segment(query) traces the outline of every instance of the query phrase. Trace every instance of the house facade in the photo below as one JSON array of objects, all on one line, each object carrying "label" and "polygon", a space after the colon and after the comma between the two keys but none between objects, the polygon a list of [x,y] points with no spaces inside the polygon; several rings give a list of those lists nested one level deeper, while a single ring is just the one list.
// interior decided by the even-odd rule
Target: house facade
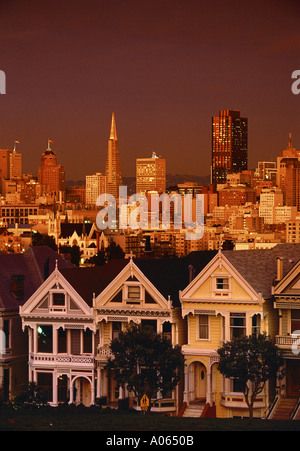
[{"label": "house facade", "polygon": [[95,385],[95,374],[94,370],[95,360],[95,327],[93,317],[92,299],[87,303],[62,274],[57,266],[48,278],[20,309],[20,315],[22,319],[23,330],[27,329],[28,337],[28,380],[35,383],[42,389],[46,390],[48,403],[55,406],[61,402],[75,402],[87,405],[93,404],[95,399],[94,389]]},{"label": "house facade", "polygon": [[[279,327],[276,336],[276,345],[281,349],[284,360],[284,378],[281,382],[279,395],[286,397],[290,397],[296,400],[300,395],[300,304],[300,261],[298,261],[290,271],[283,277],[283,272],[280,268],[281,278],[274,288],[274,308],[278,311],[279,323]],[[282,267],[283,262],[280,259],[278,262],[279,268]]]},{"label": "house facade", "polygon": [[[283,245],[276,249],[259,251],[227,251],[219,252],[211,261],[182,292],[180,297],[183,317],[187,318],[188,336],[187,344],[182,347],[182,351],[186,359],[185,382],[184,387],[184,400],[188,405],[203,404],[215,405],[217,417],[239,417],[248,416],[248,409],[237,380],[232,379],[225,379],[218,371],[218,356],[217,349],[222,346],[224,341],[229,341],[236,337],[264,333],[273,338],[277,335],[279,317],[278,312],[273,307],[272,287],[279,277],[277,262],[278,257],[285,262],[284,269],[285,273],[292,266],[299,253],[300,248]],[[254,417],[264,417],[274,394],[274,387],[267,383],[263,391],[256,399],[254,406]]]},{"label": "house facade", "polygon": [[63,260],[57,253],[45,246],[32,246],[25,253],[11,254],[1,254],[0,257],[0,395],[6,402],[12,399],[20,392],[22,385],[27,385],[28,379],[28,345],[27,336],[22,331],[21,319],[19,313],[19,308],[32,296],[53,270],[57,260],[63,268],[74,266]]},{"label": "house facade", "polygon": [[[107,358],[111,355],[109,347],[112,339],[117,338],[120,331],[125,330],[128,325],[133,323],[152,327],[155,332],[160,333],[169,338],[174,346],[182,340],[182,328],[179,323],[181,319],[179,310],[175,308],[169,295],[167,299],[146,276],[131,258],[129,262],[113,281],[96,297],[94,303],[96,328],[99,332],[99,344],[97,350],[97,370],[98,392],[100,396],[105,399],[107,403],[114,403],[123,398],[128,398],[130,405],[138,410],[140,409],[138,399],[125,388],[117,387],[113,375],[110,376],[105,368]],[[152,410],[163,413],[177,413],[180,397],[178,388],[166,398],[160,399],[159,393]]]}]

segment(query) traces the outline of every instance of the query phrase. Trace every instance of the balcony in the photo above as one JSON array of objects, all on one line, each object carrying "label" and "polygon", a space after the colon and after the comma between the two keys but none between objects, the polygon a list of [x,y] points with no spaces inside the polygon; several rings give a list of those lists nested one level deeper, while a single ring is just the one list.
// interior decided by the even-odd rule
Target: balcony
[{"label": "balcony", "polygon": [[[248,407],[245,401],[244,394],[239,392],[235,393],[232,392],[228,393],[223,392],[222,391],[221,396],[220,404],[225,407],[230,408],[243,409],[247,409]],[[259,394],[261,395],[258,395],[254,403],[254,409],[258,409],[265,408],[267,405],[267,395],[263,393]]]},{"label": "balcony", "polygon": [[291,334],[293,335],[277,335],[276,338],[276,345],[281,349],[285,351],[284,355],[285,357],[289,356],[291,358],[300,358],[300,335],[296,334]]},{"label": "balcony", "polygon": [[56,366],[71,367],[77,367],[89,369],[94,368],[95,360],[94,356],[90,355],[77,355],[57,354],[59,355],[53,354],[49,354],[37,353],[39,354],[30,353],[30,363],[33,365],[42,365],[47,367],[51,367],[55,364]]},{"label": "balcony", "polygon": [[97,350],[97,360],[105,360],[112,355],[110,348],[107,346],[99,346]]}]

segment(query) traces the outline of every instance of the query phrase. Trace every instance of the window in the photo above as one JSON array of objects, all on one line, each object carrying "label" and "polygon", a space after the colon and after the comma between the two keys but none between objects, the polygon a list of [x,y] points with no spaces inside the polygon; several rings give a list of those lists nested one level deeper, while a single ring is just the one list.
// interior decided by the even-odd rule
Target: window
[{"label": "window", "polygon": [[73,329],[71,329],[71,354],[74,355],[80,355],[81,353],[81,330]]},{"label": "window", "polygon": [[4,326],[3,330],[5,338],[5,349],[7,349],[11,347],[10,344],[10,320],[4,320],[4,322],[3,326]]},{"label": "window", "polygon": [[172,326],[170,322],[164,322],[162,326],[162,335],[170,340],[172,339]]},{"label": "window", "polygon": [[236,393],[244,391],[241,389],[243,388],[239,378],[232,378],[231,383],[232,384],[231,391]]},{"label": "window", "polygon": [[122,325],[122,323],[117,321],[113,321],[112,324],[112,340],[113,340],[118,338],[121,331]]},{"label": "window", "polygon": [[91,330],[90,329],[86,329],[83,333],[83,352],[86,353],[91,354],[92,352],[92,342],[93,334]]},{"label": "window", "polygon": [[136,285],[128,285],[127,298],[130,299],[140,299],[140,286]]},{"label": "window", "polygon": [[142,320],[141,322],[142,328],[152,328],[153,332],[157,333],[157,321],[155,320]]},{"label": "window", "polygon": [[57,392],[58,402],[66,402],[68,399],[68,377],[65,375],[60,375],[57,382]]},{"label": "window", "polygon": [[216,289],[219,290],[229,290],[229,278],[227,277],[217,277],[216,280]]},{"label": "window", "polygon": [[42,390],[46,395],[46,398],[47,402],[52,402],[53,398],[53,377],[52,373],[38,373],[37,382],[38,388]]},{"label": "window", "polygon": [[38,325],[37,329],[38,335],[38,352],[47,353],[52,353],[53,351],[52,344],[53,346],[53,333],[52,326],[46,325]]},{"label": "window", "polygon": [[293,333],[296,331],[300,330],[300,310],[294,309],[292,309],[291,312],[291,333]]},{"label": "window", "polygon": [[59,292],[53,292],[52,295],[52,305],[55,306],[64,306],[65,304],[65,293]]},{"label": "window", "polygon": [[207,340],[209,337],[209,319],[208,315],[199,315],[199,330],[198,328],[199,334],[199,339],[203,339]]},{"label": "window", "polygon": [[67,351],[67,331],[62,329],[63,328],[59,328],[57,332],[58,342],[57,344],[58,348],[57,352],[60,353],[66,353]]},{"label": "window", "polygon": [[252,320],[252,335],[258,336],[260,333],[261,319],[260,315],[253,315]]},{"label": "window", "polygon": [[238,338],[246,335],[246,314],[244,313],[230,313],[230,339]]},{"label": "window", "polygon": [[23,275],[12,275],[11,284],[11,288],[12,292],[16,298],[18,300],[22,300],[24,297],[24,284],[25,276]]}]

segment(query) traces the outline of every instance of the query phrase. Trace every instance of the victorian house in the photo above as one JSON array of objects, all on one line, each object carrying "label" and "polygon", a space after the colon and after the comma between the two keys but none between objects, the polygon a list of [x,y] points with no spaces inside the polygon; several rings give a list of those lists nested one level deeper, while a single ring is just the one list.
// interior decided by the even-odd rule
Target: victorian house
[{"label": "victorian house", "polygon": [[94,403],[97,396],[95,390],[96,384],[95,359],[99,340],[99,336],[94,319],[93,301],[96,293],[102,290],[120,270],[118,263],[114,262],[103,267],[83,268],[61,268],[58,264],[47,279],[20,309],[23,328],[27,330],[29,355],[28,366],[28,380],[36,382],[39,388],[43,388],[47,393],[47,399],[50,404],[55,406],[59,403],[66,402],[81,404],[88,406]]},{"label": "victorian house", "polygon": [[[248,416],[248,409],[237,380],[224,378],[218,371],[218,355],[217,350],[224,341],[229,341],[236,337],[263,332],[275,339],[278,329],[279,315],[277,310],[273,308],[273,285],[288,272],[299,258],[300,254],[300,245],[289,245],[281,244],[270,250],[232,251],[220,251],[181,293],[180,297],[183,318],[187,318],[187,343],[181,348],[186,360],[184,392],[184,402],[186,403],[188,415],[193,411],[200,415],[205,405],[214,406],[216,416],[230,418]],[[257,398],[254,407],[254,416],[259,417],[264,417],[271,401],[275,395],[275,388],[270,384],[266,384],[265,389]],[[279,257],[281,264],[279,272],[278,263]]]},{"label": "victorian house", "polygon": [[[281,349],[284,362],[284,379],[280,382],[275,400],[269,415],[273,419],[286,419],[293,418],[300,419],[299,405],[300,389],[300,263],[299,258],[294,260],[295,263],[291,270],[284,276],[284,261],[278,258],[278,282],[274,288],[274,307],[278,313],[279,321],[279,327],[276,336],[276,345]],[[293,261],[292,255],[290,261]]]},{"label": "victorian house", "polygon": [[0,395],[6,401],[13,399],[20,391],[22,386],[27,384],[28,380],[28,352],[27,335],[22,332],[21,319],[19,315],[19,309],[36,291],[54,269],[57,260],[61,267],[71,267],[72,265],[62,259],[63,258],[46,246],[32,246],[25,253],[11,254],[4,254],[0,255]]}]

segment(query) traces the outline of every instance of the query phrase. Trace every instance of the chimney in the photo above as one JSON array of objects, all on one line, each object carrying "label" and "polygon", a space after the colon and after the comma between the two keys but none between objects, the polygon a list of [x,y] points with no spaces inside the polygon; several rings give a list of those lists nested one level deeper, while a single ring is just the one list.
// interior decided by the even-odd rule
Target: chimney
[{"label": "chimney", "polygon": [[189,271],[189,283],[191,283],[195,276],[195,269],[193,265],[189,265],[188,267]]},{"label": "chimney", "polygon": [[280,281],[283,277],[283,258],[281,257],[277,257],[277,279],[275,280]]}]

